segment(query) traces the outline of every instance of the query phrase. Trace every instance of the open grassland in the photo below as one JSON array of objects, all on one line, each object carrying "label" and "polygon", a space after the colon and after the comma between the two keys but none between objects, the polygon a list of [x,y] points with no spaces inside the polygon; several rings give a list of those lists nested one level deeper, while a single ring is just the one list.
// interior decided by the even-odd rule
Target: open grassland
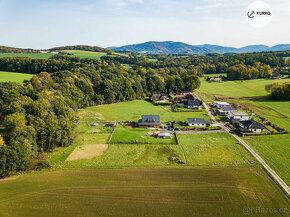
[{"label": "open grassland", "polygon": [[286,135],[261,136],[251,137],[244,137],[244,140],[253,147],[255,151],[259,154],[284,181],[289,185],[290,185],[290,160],[289,156],[290,150],[290,135],[288,134]]},{"label": "open grassland", "polygon": [[204,94],[209,95],[207,99],[205,96],[205,101],[210,101],[214,98],[210,97],[210,95],[220,95],[232,97],[250,97],[265,96],[268,94],[265,89],[265,85],[270,84],[274,82],[281,82],[290,81],[290,79],[273,80],[269,79],[256,79],[252,80],[232,81],[227,81],[219,83],[217,82],[208,82],[203,79],[202,78],[202,82],[201,87],[199,91]]},{"label": "open grassland", "polygon": [[33,76],[32,74],[18,73],[12,72],[0,71],[0,82],[8,82],[8,81],[21,83],[24,82],[22,81],[26,79],[28,80],[32,78]]},{"label": "open grassland", "polygon": [[34,59],[47,59],[52,56],[56,54],[53,53],[0,53],[0,58],[5,57],[28,57]]},{"label": "open grassland", "polygon": [[155,137],[151,135],[147,135],[147,134],[150,130],[142,128],[129,128],[119,125],[113,135],[111,140],[111,144],[116,144],[120,143],[125,144],[137,143],[144,144],[176,144],[176,140],[174,136],[173,135],[171,139],[158,139]]},{"label": "open grassland", "polygon": [[89,51],[73,50],[63,50],[63,51],[74,55],[70,55],[73,57],[87,58],[94,59],[101,59],[99,58],[108,54],[104,52],[93,52]]},{"label": "open grassland", "polygon": [[210,166],[217,165],[236,165],[256,163],[254,159],[231,135],[224,133],[215,133],[213,134],[197,134],[177,135],[180,144],[183,148],[186,158],[188,165]]},{"label": "open grassland", "polygon": [[[226,217],[255,216],[259,217],[280,216],[289,216],[289,200],[272,180],[258,167],[229,167],[225,168],[162,168],[118,169],[99,169],[65,170],[22,176],[0,181],[0,216],[18,217],[23,216],[35,217],[41,216],[45,217],[88,216],[105,216],[166,217],[170,216],[179,217]],[[263,212],[263,208],[277,209],[277,213]]]},{"label": "open grassland", "polygon": [[87,121],[101,120],[112,121],[138,121],[142,115],[160,115],[161,121],[187,121],[187,118],[205,118],[206,120],[210,120],[205,111],[203,110],[200,112],[171,112],[170,106],[154,105],[151,103],[144,100],[137,100],[133,101],[111,104],[89,107],[85,109],[80,109],[80,116],[82,120]]}]

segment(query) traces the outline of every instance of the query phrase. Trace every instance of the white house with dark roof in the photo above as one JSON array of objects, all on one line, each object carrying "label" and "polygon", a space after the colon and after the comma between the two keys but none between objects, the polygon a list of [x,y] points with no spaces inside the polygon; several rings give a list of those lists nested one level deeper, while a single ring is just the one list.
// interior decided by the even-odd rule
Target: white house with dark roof
[{"label": "white house with dark roof", "polygon": [[230,111],[228,115],[228,119],[229,119],[233,122],[238,122],[242,121],[249,120],[249,115],[245,112],[241,111],[237,111],[237,110],[235,111]]},{"label": "white house with dark roof", "polygon": [[187,107],[190,109],[197,109],[201,107],[201,102],[198,100],[192,100],[188,101]]},{"label": "white house with dark roof", "polygon": [[213,123],[211,121],[207,121],[202,118],[188,118],[187,121],[188,126],[197,127],[204,127],[209,126]]},{"label": "white house with dark roof", "polygon": [[230,111],[238,111],[236,109],[231,106],[224,106],[226,107],[222,107],[219,109],[218,110],[219,115],[223,116],[227,116],[228,115]]},{"label": "white house with dark roof", "polygon": [[240,130],[241,132],[245,132],[262,133],[263,132],[264,126],[258,122],[253,120],[247,120],[245,121],[241,121],[240,124]]}]

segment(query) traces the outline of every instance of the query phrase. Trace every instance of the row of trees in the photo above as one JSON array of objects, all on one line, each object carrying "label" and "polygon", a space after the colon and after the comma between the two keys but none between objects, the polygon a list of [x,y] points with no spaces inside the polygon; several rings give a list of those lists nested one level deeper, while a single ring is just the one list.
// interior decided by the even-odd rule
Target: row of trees
[{"label": "row of trees", "polygon": [[254,63],[254,65],[252,66],[240,64],[236,65],[230,67],[228,72],[227,75],[227,79],[230,80],[244,80],[262,78],[269,78],[272,76],[272,72],[270,66],[265,64],[258,63]]}]

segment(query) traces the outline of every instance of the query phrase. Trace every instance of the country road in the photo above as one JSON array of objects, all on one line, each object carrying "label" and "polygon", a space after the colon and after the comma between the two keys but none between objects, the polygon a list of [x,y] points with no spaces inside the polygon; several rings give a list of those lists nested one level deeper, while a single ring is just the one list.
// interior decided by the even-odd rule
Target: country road
[{"label": "country road", "polygon": [[237,135],[233,133],[231,133],[229,128],[222,123],[217,122],[216,118],[214,117],[209,109],[208,105],[204,102],[201,99],[199,96],[197,90],[196,92],[196,96],[202,103],[205,109],[207,110],[208,114],[212,120],[216,123],[223,129],[228,133],[232,135],[234,138],[238,140],[240,144],[241,144],[258,160],[267,171],[284,190],[289,196],[290,194],[290,189],[289,187],[280,177],[263,159],[263,158],[258,155],[244,140]]}]

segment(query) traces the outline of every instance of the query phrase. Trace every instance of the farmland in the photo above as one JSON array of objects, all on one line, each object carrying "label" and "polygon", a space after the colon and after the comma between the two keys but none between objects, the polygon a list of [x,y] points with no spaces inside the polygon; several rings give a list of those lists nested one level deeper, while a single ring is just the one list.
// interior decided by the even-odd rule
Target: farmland
[{"label": "farmland", "polygon": [[28,79],[27,80],[31,79],[33,75],[32,74],[18,73],[10,72],[0,71],[0,82],[9,82],[7,81],[22,83],[24,79]]},{"label": "farmland", "polygon": [[74,55],[70,55],[73,57],[87,58],[94,59],[100,59],[100,57],[107,55],[105,52],[92,52],[88,51],[74,50],[63,50],[63,51]]},{"label": "farmland", "polygon": [[196,112],[171,112],[170,106],[166,106],[154,105],[151,103],[144,100],[134,100],[136,101],[125,102],[106,105],[95,106],[80,110],[80,115],[83,121],[89,121],[99,120],[114,121],[128,121],[126,120],[134,121],[138,121],[142,115],[154,114],[155,115],[160,115],[161,121],[185,121],[189,118],[205,118],[206,120],[210,120],[207,115],[206,111]]},{"label": "farmland", "polygon": [[189,216],[210,217],[227,216],[236,217],[248,215],[253,216],[272,216],[272,213],[256,211],[257,208],[271,208],[277,210],[276,216],[289,216],[289,201],[281,192],[277,185],[258,167],[227,167],[225,168],[159,168],[121,169],[100,169],[64,170],[28,175],[0,181],[0,216],[7,216],[62,216],[149,216],[169,216],[182,217]]},{"label": "farmland", "polygon": [[0,58],[5,57],[28,57],[34,59],[47,59],[52,56],[56,54],[53,53],[0,53]]},{"label": "farmland", "polygon": [[253,147],[256,152],[265,160],[288,185],[290,185],[290,172],[289,174],[290,162],[289,156],[290,150],[290,138],[289,134],[285,135],[262,136],[256,137],[245,137],[244,140]]}]

